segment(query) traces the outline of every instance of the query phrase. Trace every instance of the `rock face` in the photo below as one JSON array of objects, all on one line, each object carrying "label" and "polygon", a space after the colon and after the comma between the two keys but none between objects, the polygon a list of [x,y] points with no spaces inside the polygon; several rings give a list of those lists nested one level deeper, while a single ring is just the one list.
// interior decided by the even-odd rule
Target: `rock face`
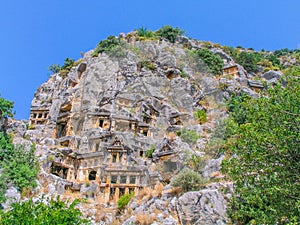
[{"label": "rock face", "polygon": [[21,199],[21,195],[19,191],[14,187],[12,187],[14,186],[10,187],[6,190],[5,195],[6,200],[5,203],[2,203],[1,206],[2,207],[5,209],[9,207],[10,204],[17,202]]},{"label": "rock face", "polygon": [[194,224],[201,225],[226,224],[226,201],[221,193],[216,189],[205,189],[198,192],[188,192],[182,195],[178,200],[177,206],[177,211],[179,212],[179,216],[181,224]]},{"label": "rock face", "polygon": [[[174,44],[162,39],[158,41],[141,41],[122,34],[125,44],[118,53],[100,54],[96,57],[92,57],[92,52],[88,52],[66,75],[54,74],[43,84],[37,90],[32,101],[29,123],[30,130],[26,130],[22,124],[16,124],[13,129],[37,144],[37,153],[40,157],[41,171],[40,176],[40,192],[53,195],[76,196],[87,198],[95,204],[104,204],[106,208],[113,207],[121,196],[134,191],[136,196],[146,188],[169,182],[188,162],[190,155],[203,156],[203,149],[215,124],[228,114],[219,105],[234,92],[244,92],[253,96],[259,96],[253,88],[262,88],[261,83],[249,82],[246,76],[246,72],[240,65],[234,64],[234,77],[229,74],[218,79],[210,73],[207,66],[196,61],[188,53],[183,46],[195,49],[201,48],[201,44],[186,37],[178,37]],[[155,213],[155,208],[163,212],[157,215],[157,224],[226,224],[226,202],[218,189],[221,185],[217,185],[195,192],[190,192],[178,197],[165,195],[145,201],[139,206],[133,204],[132,209],[138,213],[147,210],[151,213]],[[195,132],[200,138],[194,143],[179,135],[183,128]],[[221,159],[210,163],[202,175],[208,177],[219,169]],[[206,111],[208,121],[200,125],[194,114],[199,110]],[[235,63],[230,57],[220,49],[211,50],[220,55],[227,64]],[[123,224],[130,224],[135,218],[131,217]],[[101,221],[92,213],[95,220]],[[106,221],[107,224],[112,223],[111,219]]]}]

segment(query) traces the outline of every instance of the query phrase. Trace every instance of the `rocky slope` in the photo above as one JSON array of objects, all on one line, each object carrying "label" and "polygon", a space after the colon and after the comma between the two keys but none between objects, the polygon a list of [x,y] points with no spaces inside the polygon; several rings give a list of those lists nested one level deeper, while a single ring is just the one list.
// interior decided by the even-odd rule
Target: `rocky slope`
[{"label": "rocky slope", "polygon": [[[116,223],[131,224],[227,224],[226,205],[232,193],[232,184],[225,181],[219,171],[222,158],[210,159],[212,154],[205,147],[215,128],[227,115],[224,100],[234,93],[244,92],[254,97],[259,96],[259,90],[265,88],[266,84],[274,82],[281,76],[281,72],[271,71],[266,73],[250,74],[218,46],[211,46],[210,51],[221,57],[224,63],[223,75],[214,76],[206,64],[189,52],[206,47],[205,43],[180,36],[172,43],[165,39],[153,40],[140,40],[135,33],[119,36],[122,43],[116,51],[101,53],[94,58],[93,51],[88,52],[67,71],[62,71],[51,75],[48,81],[39,87],[32,101],[28,131],[22,122],[15,122],[10,129],[16,133],[15,142],[35,142],[41,167],[38,181],[39,185],[34,194],[38,196],[45,195],[61,195],[65,198],[78,198],[86,200],[80,206],[85,215],[96,224],[112,224]],[[203,178],[210,179],[201,190],[183,193],[177,188],[171,186],[173,177],[186,166],[196,168]],[[121,213],[116,210],[118,198],[131,192],[136,193],[129,204]],[[199,112],[206,116],[203,122],[195,115]],[[232,74],[227,68],[237,69]],[[199,160],[193,164],[195,157]],[[259,74],[261,79],[256,79]]]}]

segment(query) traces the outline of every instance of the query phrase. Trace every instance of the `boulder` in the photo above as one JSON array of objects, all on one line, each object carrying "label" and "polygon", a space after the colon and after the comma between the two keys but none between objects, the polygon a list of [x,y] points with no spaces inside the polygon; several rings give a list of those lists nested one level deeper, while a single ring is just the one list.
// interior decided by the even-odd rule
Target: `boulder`
[{"label": "boulder", "polygon": [[224,198],[221,192],[217,189],[205,189],[200,191],[188,192],[184,194],[178,199],[177,206],[177,210],[179,218],[181,224],[195,224],[200,225],[227,224],[228,220],[226,217],[226,206],[227,202]]},{"label": "boulder", "polygon": [[261,89],[264,88],[264,85],[262,81],[258,80],[248,80],[248,84],[250,87],[259,88]]},{"label": "boulder", "polygon": [[203,170],[202,175],[205,178],[212,178],[214,175],[215,174],[219,173],[222,161],[224,158],[224,156],[222,156],[217,159],[213,159],[209,160]]},{"label": "boulder", "polygon": [[254,98],[258,98],[259,96],[260,95],[256,92],[247,87],[243,86],[245,87],[242,87],[241,92],[246,94]]},{"label": "boulder", "polygon": [[10,187],[6,190],[5,195],[6,201],[0,205],[5,209],[8,208],[10,204],[17,202],[21,199],[21,194],[16,188],[12,186],[13,187]]},{"label": "boulder", "polygon": [[282,77],[283,74],[279,71],[275,71],[271,70],[261,75],[261,78],[263,78],[267,80],[267,81],[270,80],[275,79],[273,78],[280,79],[278,78]]}]

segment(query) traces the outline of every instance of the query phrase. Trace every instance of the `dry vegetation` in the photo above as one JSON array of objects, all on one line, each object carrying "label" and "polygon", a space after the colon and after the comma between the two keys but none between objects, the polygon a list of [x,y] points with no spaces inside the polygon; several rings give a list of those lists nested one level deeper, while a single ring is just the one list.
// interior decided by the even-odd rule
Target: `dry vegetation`
[{"label": "dry vegetation", "polygon": [[144,213],[139,213],[137,214],[136,214],[135,218],[135,222],[140,225],[149,225],[153,223],[154,222],[155,216],[154,214],[149,214],[151,215]]}]

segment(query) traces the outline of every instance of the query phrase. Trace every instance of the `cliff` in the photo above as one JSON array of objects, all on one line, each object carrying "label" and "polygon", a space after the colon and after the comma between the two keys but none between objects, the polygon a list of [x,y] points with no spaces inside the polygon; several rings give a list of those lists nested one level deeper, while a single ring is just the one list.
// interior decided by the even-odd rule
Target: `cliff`
[{"label": "cliff", "polygon": [[[36,144],[41,170],[38,178],[39,186],[35,191],[35,195],[61,195],[65,198],[77,198],[86,200],[81,206],[82,212],[96,224],[111,224],[117,221],[127,224],[138,222],[148,224],[155,222],[159,224],[227,224],[226,205],[232,193],[232,184],[224,179],[219,169],[222,158],[212,159],[217,154],[206,146],[215,130],[227,115],[225,100],[233,93],[245,93],[255,97],[259,96],[260,90],[277,81],[282,74],[276,71],[264,72],[263,65],[254,72],[248,72],[239,64],[221,46],[195,40],[182,36],[177,36],[173,43],[166,39],[145,39],[134,33],[122,34],[117,38],[110,38],[118,41],[114,48],[97,53],[97,49],[88,52],[80,59],[67,68],[51,75],[48,81],[41,85],[36,92],[32,101],[29,123],[29,130],[23,130],[20,136],[25,137]],[[186,166],[200,173],[205,182],[200,189],[183,193],[177,188],[172,186],[174,178]],[[117,204],[120,197],[133,192],[134,196],[125,211],[118,213]],[[200,52],[204,48],[221,62],[221,70],[215,72],[214,67],[217,63],[208,63]]]}]

